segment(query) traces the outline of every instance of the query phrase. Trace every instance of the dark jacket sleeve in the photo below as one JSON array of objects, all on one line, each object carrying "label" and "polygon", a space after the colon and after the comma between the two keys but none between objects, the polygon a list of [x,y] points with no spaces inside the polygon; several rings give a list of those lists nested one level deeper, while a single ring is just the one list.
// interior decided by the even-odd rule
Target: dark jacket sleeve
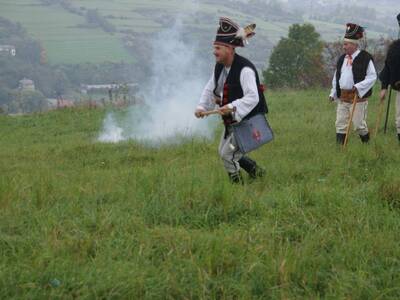
[{"label": "dark jacket sleeve", "polygon": [[390,71],[387,60],[386,59],[385,64],[383,70],[380,72],[379,77],[379,78],[381,82],[381,88],[383,89],[387,89],[390,83]]}]

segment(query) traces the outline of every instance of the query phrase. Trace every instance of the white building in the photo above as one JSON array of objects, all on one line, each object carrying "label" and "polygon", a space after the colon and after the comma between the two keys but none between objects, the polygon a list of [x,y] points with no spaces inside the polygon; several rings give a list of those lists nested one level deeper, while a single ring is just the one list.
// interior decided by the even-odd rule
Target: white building
[{"label": "white building", "polygon": [[33,81],[29,79],[25,78],[19,81],[19,89],[22,90],[33,90],[31,91],[35,90],[35,86]]},{"label": "white building", "polygon": [[10,45],[0,45],[0,54],[4,54],[14,56],[16,56],[16,48],[14,46]]},{"label": "white building", "polygon": [[125,86],[131,89],[135,88],[139,85],[135,83],[117,84],[113,83],[115,84],[101,84],[93,85],[81,84],[81,93],[86,94],[91,91],[97,90],[101,90],[105,91],[109,90],[113,90],[117,89],[122,88]]}]

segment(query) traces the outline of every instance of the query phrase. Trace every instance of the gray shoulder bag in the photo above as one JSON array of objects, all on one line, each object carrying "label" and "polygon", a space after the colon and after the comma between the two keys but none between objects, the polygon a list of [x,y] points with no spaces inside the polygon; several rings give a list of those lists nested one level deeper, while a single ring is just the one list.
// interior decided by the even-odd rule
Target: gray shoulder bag
[{"label": "gray shoulder bag", "polygon": [[273,140],[274,139],[274,135],[270,126],[264,114],[260,113],[252,117],[245,119],[238,123],[232,124],[233,132],[235,138],[238,146],[241,152],[246,153],[252,151]]}]

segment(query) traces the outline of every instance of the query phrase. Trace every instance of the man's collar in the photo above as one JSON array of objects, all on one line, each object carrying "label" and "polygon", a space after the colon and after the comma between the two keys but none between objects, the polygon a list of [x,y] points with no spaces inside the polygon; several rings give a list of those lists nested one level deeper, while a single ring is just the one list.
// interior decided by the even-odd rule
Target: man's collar
[{"label": "man's collar", "polygon": [[352,55],[352,59],[355,59],[361,51],[359,50],[361,49],[357,49]]}]

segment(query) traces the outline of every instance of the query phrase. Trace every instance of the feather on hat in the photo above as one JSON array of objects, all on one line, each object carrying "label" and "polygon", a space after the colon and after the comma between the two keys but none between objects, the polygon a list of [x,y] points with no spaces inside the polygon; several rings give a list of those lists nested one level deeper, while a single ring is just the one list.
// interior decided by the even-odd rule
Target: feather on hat
[{"label": "feather on hat", "polygon": [[236,23],[230,19],[225,17],[221,17],[219,21],[219,26],[214,44],[221,44],[226,46],[237,47],[244,47],[244,45],[248,43],[248,39],[254,36],[255,32],[256,24],[251,24],[243,28],[242,28]]}]

